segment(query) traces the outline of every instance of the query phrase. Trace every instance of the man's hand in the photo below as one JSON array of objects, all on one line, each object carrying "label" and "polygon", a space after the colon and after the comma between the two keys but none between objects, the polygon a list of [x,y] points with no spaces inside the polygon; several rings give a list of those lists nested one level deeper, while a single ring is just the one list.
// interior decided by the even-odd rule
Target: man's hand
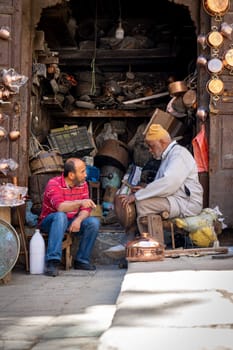
[{"label": "man's hand", "polygon": [[92,208],[92,209],[96,208],[96,204],[90,199],[81,199],[83,200],[79,200],[65,201],[60,204],[58,208],[58,211],[67,212],[73,211],[74,210],[78,210],[81,206],[85,208]]},{"label": "man's hand", "polygon": [[131,188],[131,192],[134,193],[143,188],[142,186],[132,186]]},{"label": "man's hand", "polygon": [[81,216],[80,218],[78,217],[74,220],[73,221],[69,227],[69,232],[79,232],[80,230],[82,220]]},{"label": "man's hand", "polygon": [[80,201],[80,205],[85,208],[92,208],[92,209],[96,208],[96,204],[90,199],[84,199]]},{"label": "man's hand", "polygon": [[129,195],[124,195],[120,196],[123,208],[124,208],[128,205],[135,202],[135,196],[133,193]]}]

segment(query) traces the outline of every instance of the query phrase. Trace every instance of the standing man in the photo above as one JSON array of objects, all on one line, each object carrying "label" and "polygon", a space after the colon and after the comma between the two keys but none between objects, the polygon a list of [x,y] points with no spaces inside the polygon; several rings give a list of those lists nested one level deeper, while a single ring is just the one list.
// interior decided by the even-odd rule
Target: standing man
[{"label": "standing man", "polygon": [[96,270],[95,266],[90,264],[90,257],[99,229],[100,224],[98,218],[90,216],[91,209],[95,208],[95,204],[89,197],[89,192],[88,185],[86,181],[86,165],[81,159],[75,158],[70,158],[65,162],[63,174],[50,179],[45,189],[43,199],[42,210],[40,215],[38,224],[42,232],[48,233],[48,245],[46,255],[46,261],[45,274],[54,277],[58,275],[58,266],[62,257],[62,243],[64,235],[66,231],[72,232],[81,237],[79,248],[76,255],[73,268],[83,270]]},{"label": "standing man", "polygon": [[136,205],[138,227],[141,234],[146,229],[140,222],[140,218],[149,214],[158,214],[164,211],[168,212],[170,218],[192,216],[199,215],[203,207],[203,188],[199,181],[197,165],[193,156],[186,148],[180,145],[176,141],[172,141],[171,137],[167,131],[159,124],[152,124],[149,128],[145,136],[145,141],[148,146],[150,151],[155,159],[161,159],[161,163],[154,180],[143,188],[135,188],[135,192],[127,196],[122,196],[122,204],[124,208],[129,203],[135,203]]}]

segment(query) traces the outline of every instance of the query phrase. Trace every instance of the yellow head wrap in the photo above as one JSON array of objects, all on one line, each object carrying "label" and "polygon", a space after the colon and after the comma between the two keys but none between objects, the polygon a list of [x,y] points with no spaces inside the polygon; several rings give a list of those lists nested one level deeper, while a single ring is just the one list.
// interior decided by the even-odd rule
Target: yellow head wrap
[{"label": "yellow head wrap", "polygon": [[170,135],[169,134],[160,124],[152,124],[149,128],[145,136],[145,140],[151,141],[155,140],[159,140]]}]

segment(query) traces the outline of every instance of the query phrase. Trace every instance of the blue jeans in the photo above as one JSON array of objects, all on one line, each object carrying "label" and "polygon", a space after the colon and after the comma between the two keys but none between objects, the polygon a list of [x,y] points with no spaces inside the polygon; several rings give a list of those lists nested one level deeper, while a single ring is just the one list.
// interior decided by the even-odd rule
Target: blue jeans
[{"label": "blue jeans", "polygon": [[[56,212],[48,215],[41,223],[40,227],[42,232],[48,233],[48,243],[45,261],[54,260],[61,260],[62,256],[62,242],[66,231],[74,219],[69,220],[64,212]],[[79,233],[75,231],[75,235],[82,237],[79,244],[79,248],[76,254],[75,260],[84,263],[90,263],[90,256],[99,230],[100,224],[99,220],[95,217],[88,217],[82,221]]]}]

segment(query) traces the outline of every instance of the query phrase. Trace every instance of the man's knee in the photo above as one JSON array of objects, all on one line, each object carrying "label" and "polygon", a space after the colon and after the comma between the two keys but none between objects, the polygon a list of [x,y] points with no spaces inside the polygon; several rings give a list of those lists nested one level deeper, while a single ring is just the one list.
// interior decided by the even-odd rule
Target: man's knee
[{"label": "man's knee", "polygon": [[85,222],[85,226],[91,227],[94,231],[99,231],[100,225],[100,220],[97,218],[93,216],[91,216],[89,217],[84,220]]},{"label": "man's knee", "polygon": [[63,228],[63,226],[66,227],[68,223],[68,219],[67,218],[66,213],[62,212],[56,212],[54,215],[54,221],[55,221],[61,225]]}]

